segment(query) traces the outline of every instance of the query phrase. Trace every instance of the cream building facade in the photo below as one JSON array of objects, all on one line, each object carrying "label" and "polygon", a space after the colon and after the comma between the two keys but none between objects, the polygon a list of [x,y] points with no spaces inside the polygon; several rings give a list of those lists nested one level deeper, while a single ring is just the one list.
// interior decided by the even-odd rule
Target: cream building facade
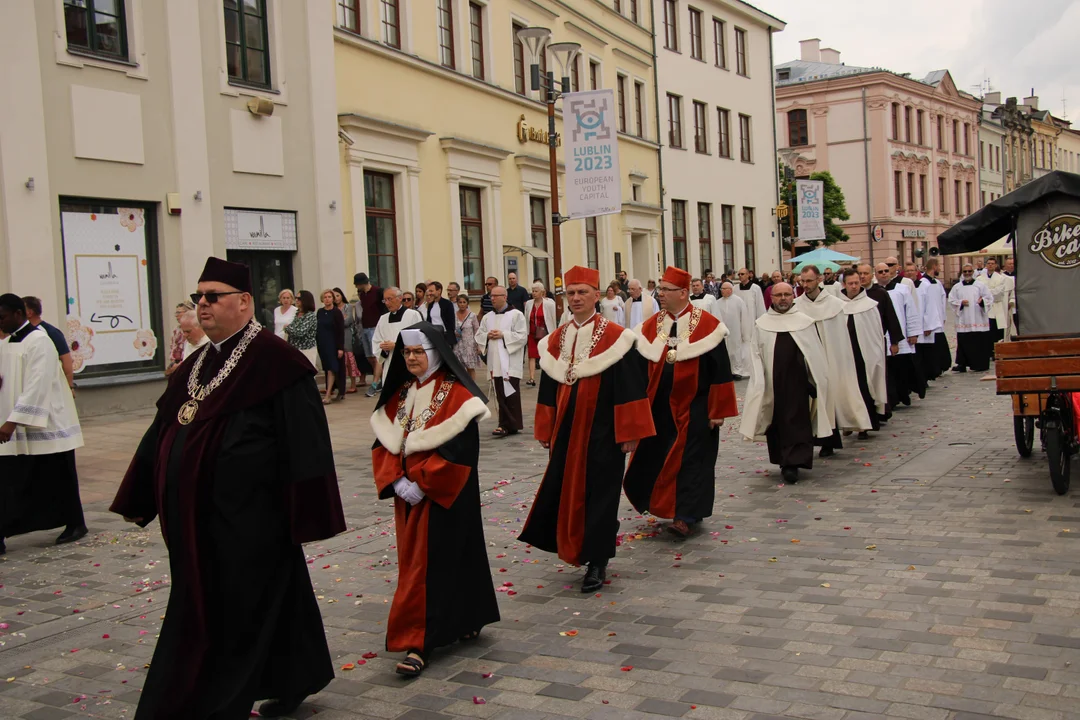
[{"label": "cream building facade", "polygon": [[991,92],[984,96],[979,119],[979,207],[982,207],[1005,194],[1005,178],[1002,162],[1007,133],[1000,117],[994,117],[994,111],[1000,103],[1000,92]]},{"label": "cream building facade", "polygon": [[77,401],[83,414],[151,404],[160,392],[176,304],[192,292],[207,255],[227,256],[251,264],[262,319],[286,285],[319,288],[342,279],[343,240],[334,93],[333,4],[327,0],[85,0],[22,0],[0,3],[0,25],[7,30],[0,51],[0,97],[0,283],[5,291],[41,296],[46,319],[67,330],[77,368]]},{"label": "cream building facade", "polygon": [[[911,261],[937,253],[936,236],[978,208],[978,123],[981,101],[957,89],[947,70],[936,71],[921,80],[880,69],[842,65],[838,51],[820,48],[819,39],[801,41],[801,59],[777,65],[777,132],[782,154],[790,150],[797,178],[828,169],[843,189],[850,221],[839,223],[851,240],[832,247],[841,252],[877,262],[888,255]],[[958,271],[956,260],[945,261],[950,277]]]},{"label": "cream building facade", "polygon": [[777,205],[776,146],[771,35],[784,29],[784,22],[740,0],[661,0],[652,3],[656,28],[658,92],[660,110],[666,250],[668,261],[700,277],[706,270],[731,273],[745,266],[763,273],[780,267],[780,252],[773,208]]},{"label": "cream building facade", "polygon": [[[458,281],[475,299],[484,292],[484,278],[494,276],[503,283],[509,270],[517,271],[524,286],[538,278],[550,289],[554,278],[546,107],[529,85],[529,56],[515,36],[518,29],[535,25],[552,29],[552,42],[571,41],[581,45],[571,89],[612,88],[620,98],[619,152],[623,198],[620,214],[562,223],[562,266],[591,265],[608,281],[621,269],[633,276],[658,277],[663,253],[651,19],[645,0],[620,2],[545,0],[339,0],[334,34],[337,88],[345,248],[342,275],[365,270],[378,284],[410,287],[423,280]],[[559,153],[560,203],[565,214],[561,147]],[[561,132],[562,101],[558,102],[557,131]],[[553,58],[544,61],[558,75]]]}]

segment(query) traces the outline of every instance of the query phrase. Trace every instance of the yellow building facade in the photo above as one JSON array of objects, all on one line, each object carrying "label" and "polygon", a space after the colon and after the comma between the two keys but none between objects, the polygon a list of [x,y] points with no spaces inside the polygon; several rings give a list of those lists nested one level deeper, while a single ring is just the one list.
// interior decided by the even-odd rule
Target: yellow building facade
[{"label": "yellow building facade", "polygon": [[[571,76],[573,89],[613,88],[620,106],[619,154],[623,196],[620,214],[562,223],[562,268],[578,264],[596,267],[606,282],[621,269],[642,280],[658,277],[662,257],[661,212],[651,17],[645,4],[632,17],[627,1],[618,13],[610,3],[551,0],[336,0],[335,57],[345,243],[342,276],[365,270],[378,285],[408,288],[423,280],[456,281],[473,296],[481,295],[487,275],[504,282],[508,271],[517,271],[524,286],[538,278],[550,289],[554,278],[546,107],[530,88],[529,55],[516,39],[516,30],[534,25],[550,28],[553,42],[578,42],[582,47]],[[549,53],[544,63],[558,76],[558,68]],[[557,132],[563,127],[558,101]],[[565,214],[565,196],[560,189],[560,205]],[[564,182],[560,147],[560,187]]]}]

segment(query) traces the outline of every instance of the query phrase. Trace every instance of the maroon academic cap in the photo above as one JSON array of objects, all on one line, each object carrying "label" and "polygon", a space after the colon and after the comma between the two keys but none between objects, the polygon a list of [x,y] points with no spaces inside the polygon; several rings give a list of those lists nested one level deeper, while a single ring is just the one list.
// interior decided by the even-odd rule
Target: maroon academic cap
[{"label": "maroon academic cap", "polygon": [[252,287],[249,270],[246,265],[227,261],[211,256],[207,260],[198,282],[220,282],[233,287],[239,291],[251,293]]}]

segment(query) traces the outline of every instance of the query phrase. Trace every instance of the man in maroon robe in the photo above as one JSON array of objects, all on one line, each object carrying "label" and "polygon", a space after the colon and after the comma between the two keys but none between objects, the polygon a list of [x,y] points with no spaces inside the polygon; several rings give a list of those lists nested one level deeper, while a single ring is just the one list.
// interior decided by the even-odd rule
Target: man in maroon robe
[{"label": "man in maroon robe", "polygon": [[177,368],[157,404],[158,414],[144,437],[110,509],[144,527],[158,515],[169,552],[172,582],[167,611],[137,711],[135,720],[207,719],[230,720],[248,717],[255,700],[273,698],[258,708],[264,718],[291,714],[307,696],[323,689],[335,675],[301,544],[331,537],[345,529],[327,422],[311,366],[304,356],[254,320],[250,278],[247,267],[210,257],[194,294],[200,324],[211,341]]},{"label": "man in maroon robe", "polygon": [[635,333],[608,321],[596,312],[600,285],[599,271],[575,266],[565,273],[566,295],[573,318],[540,343],[540,365],[542,372],[538,395],[534,437],[550,451],[549,463],[528,519],[518,539],[548,552],[556,552],[565,563],[588,566],[580,591],[591,594],[602,588],[609,559],[615,556],[622,474],[626,454],[634,450],[640,440],[655,434],[647,395],[646,379],[633,355]]},{"label": "man in maroon robe", "polygon": [[719,427],[726,418],[738,415],[735,391],[725,341],[727,326],[710,314],[692,306],[689,301],[690,275],[686,271],[669,266],[659,282],[660,305],[665,308],[636,327],[638,353],[647,365],[648,393],[656,435],[641,441],[632,455],[623,483],[627,497],[639,512],[647,511],[659,518],[674,518],[668,531],[685,538],[694,524],[713,513],[715,465],[719,447]]}]

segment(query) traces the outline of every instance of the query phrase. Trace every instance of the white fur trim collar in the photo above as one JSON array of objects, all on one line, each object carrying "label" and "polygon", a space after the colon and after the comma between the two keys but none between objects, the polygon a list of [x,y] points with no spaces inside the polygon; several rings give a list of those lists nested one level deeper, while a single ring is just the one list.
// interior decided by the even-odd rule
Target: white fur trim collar
[{"label": "white fur trim collar", "polygon": [[[680,342],[676,347],[676,362],[694,359],[716,348],[725,338],[728,334],[728,330],[725,324],[718,320],[718,325],[713,331],[693,342],[687,341]],[[637,351],[650,362],[659,362],[664,356],[667,350],[667,345],[658,338],[650,342],[644,335],[642,331],[645,326],[656,322],[655,315],[646,320],[635,328],[634,332],[637,336]],[[690,322],[691,313],[687,312],[678,318],[679,324],[683,327]],[[671,328],[670,316],[664,319],[665,330]]]},{"label": "white fur trim collar", "polygon": [[760,316],[755,323],[757,327],[765,331],[778,333],[783,332],[796,332],[810,327],[814,324],[815,320],[809,316],[797,310],[792,310],[782,314],[770,308],[767,313]]},{"label": "white fur trim collar", "polygon": [[[490,416],[490,412],[484,402],[478,397],[471,397],[450,416],[433,425],[426,425],[422,428],[412,432],[404,442],[404,456],[436,449],[459,434],[474,420],[487,420]],[[371,426],[378,440],[389,453],[396,455],[401,454],[402,450],[403,428],[388,415],[385,406],[376,411],[371,418]],[[416,393],[414,407],[426,407],[430,402],[436,383],[430,383],[417,390],[415,384],[409,391],[410,395]]]},{"label": "white fur trim collar", "polygon": [[[598,375],[619,361],[633,348],[636,338],[634,332],[628,329],[623,329],[620,335],[613,345],[605,350],[591,355],[585,360],[578,363],[575,367],[575,374],[578,379]],[[566,384],[567,373],[570,367],[569,362],[550,353],[547,342],[541,342],[540,347],[540,367],[547,375],[560,384]],[[593,325],[589,322],[579,330],[572,322],[561,327],[559,331],[566,333],[573,329],[580,334],[582,329],[593,333]]]}]

